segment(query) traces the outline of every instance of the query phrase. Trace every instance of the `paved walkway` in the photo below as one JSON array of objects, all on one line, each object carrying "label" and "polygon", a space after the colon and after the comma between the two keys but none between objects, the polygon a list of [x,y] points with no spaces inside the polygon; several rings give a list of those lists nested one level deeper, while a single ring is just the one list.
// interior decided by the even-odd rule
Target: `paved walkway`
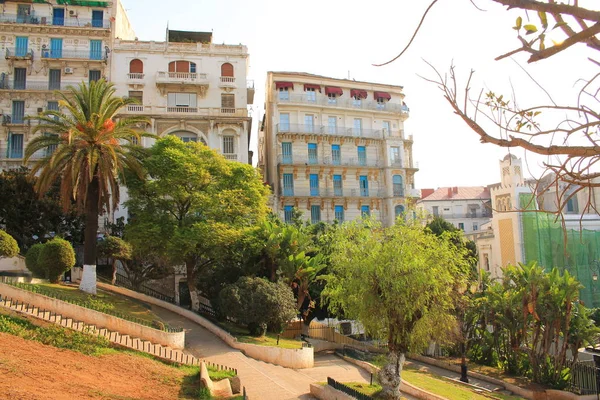
[{"label": "paved walkway", "polygon": [[159,307],[152,306],[153,311],[171,326],[184,328],[186,332],[186,350],[196,357],[200,357],[212,362],[236,368],[250,400],[290,400],[297,399],[308,400],[314,398],[309,395],[309,384],[317,382],[325,382],[328,376],[340,381],[369,382],[370,376],[366,371],[331,354],[315,355],[315,364],[313,368],[295,370],[282,367],[260,361],[247,357],[238,350],[232,348],[216,336],[201,326],[179,315]]}]

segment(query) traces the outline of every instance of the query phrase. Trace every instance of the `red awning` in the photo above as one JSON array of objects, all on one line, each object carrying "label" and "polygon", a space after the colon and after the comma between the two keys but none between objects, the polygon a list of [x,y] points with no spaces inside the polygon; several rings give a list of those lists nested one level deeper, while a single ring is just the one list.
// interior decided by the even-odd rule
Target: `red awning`
[{"label": "red awning", "polygon": [[351,89],[351,97],[357,97],[361,99],[366,99],[367,97],[367,92],[366,90],[356,89]]},{"label": "red awning", "polygon": [[285,88],[292,88],[292,90],[294,89],[294,85],[293,82],[289,82],[279,81],[280,82],[275,82],[276,89]]},{"label": "red awning", "polygon": [[327,95],[332,94],[339,95],[337,96],[341,96],[343,95],[343,91],[342,88],[336,87],[325,87],[325,92]]},{"label": "red awning", "polygon": [[385,92],[376,92],[378,91],[374,92],[374,96],[375,100],[380,99],[378,98],[383,98],[389,100],[391,99],[391,95],[389,93]]},{"label": "red awning", "polygon": [[304,84],[304,90],[306,91],[308,89],[315,89],[313,90],[317,91],[321,92],[321,87],[320,85],[312,84]]}]

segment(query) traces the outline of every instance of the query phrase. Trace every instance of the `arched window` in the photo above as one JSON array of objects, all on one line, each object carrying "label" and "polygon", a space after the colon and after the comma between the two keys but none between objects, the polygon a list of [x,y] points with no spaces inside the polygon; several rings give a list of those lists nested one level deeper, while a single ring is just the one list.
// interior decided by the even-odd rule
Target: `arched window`
[{"label": "arched window", "polygon": [[401,175],[394,175],[393,178],[393,195],[396,197],[404,197],[404,190],[403,179]]},{"label": "arched window", "polygon": [[192,62],[181,60],[177,60],[179,61],[173,61],[169,63],[168,70],[170,72],[192,73],[196,73],[196,64]]},{"label": "arched window", "polygon": [[228,63],[224,63],[221,67],[221,76],[224,77],[234,77],[234,69],[232,64]]},{"label": "arched window", "polygon": [[502,203],[501,199],[497,199],[497,202],[496,207],[497,211],[502,211]]},{"label": "arched window", "polygon": [[184,143],[191,142],[200,142],[204,144],[204,145],[208,145],[207,144],[203,137],[198,135],[195,133],[187,131],[177,131],[170,134],[173,135],[181,139]]},{"label": "arched window", "polygon": [[138,59],[133,59],[135,60],[131,60],[129,68],[129,72],[132,73],[143,73],[143,63],[142,61]]},{"label": "arched window", "polygon": [[395,207],[395,218],[399,218],[398,217],[403,215],[405,211],[405,207],[402,205],[398,205],[396,206]]}]

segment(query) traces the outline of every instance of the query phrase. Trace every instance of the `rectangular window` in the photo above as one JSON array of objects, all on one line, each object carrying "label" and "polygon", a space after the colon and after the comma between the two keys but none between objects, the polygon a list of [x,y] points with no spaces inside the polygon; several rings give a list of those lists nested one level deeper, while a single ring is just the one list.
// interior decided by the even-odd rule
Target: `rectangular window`
[{"label": "rectangular window", "polygon": [[359,96],[354,96],[353,99],[353,106],[359,108],[362,106],[362,98]]},{"label": "rectangular window", "polygon": [[307,133],[314,133],[314,116],[312,115],[305,115],[304,118],[304,132]]},{"label": "rectangular window", "polygon": [[140,105],[143,104],[143,91],[129,91],[128,93],[128,97],[136,100]]},{"label": "rectangular window", "polygon": [[368,177],[366,176],[360,176],[359,178],[360,196],[363,197],[368,197],[369,195],[368,181]]},{"label": "rectangular window", "polygon": [[284,164],[292,164],[293,162],[292,147],[292,143],[290,142],[285,142],[283,143],[282,144],[282,160]]},{"label": "rectangular window", "polygon": [[333,180],[334,196],[343,196],[343,191],[342,176],[340,175],[333,175]]},{"label": "rectangular window", "polygon": [[340,165],[341,163],[341,152],[340,145],[336,144],[335,144],[331,146],[332,158],[332,164],[335,165]]},{"label": "rectangular window", "polygon": [[400,152],[400,148],[396,146],[392,146],[394,147],[390,147],[390,161],[392,165],[401,165]]},{"label": "rectangular window", "polygon": [[477,231],[478,229],[478,225],[477,223],[473,223],[472,226],[473,231]]},{"label": "rectangular window", "polygon": [[281,132],[289,132],[290,130],[290,115],[287,113],[280,113],[279,118],[279,127],[278,131]]},{"label": "rectangular window", "polygon": [[367,164],[366,151],[366,147],[364,146],[357,146],[358,156],[359,165],[362,166],[366,166]]},{"label": "rectangular window", "polygon": [[305,90],[306,94],[307,101],[312,103],[316,102],[316,92],[314,88],[308,88]]},{"label": "rectangular window", "polygon": [[31,7],[30,5],[22,4],[18,4],[17,7],[17,23],[29,23],[31,20]]},{"label": "rectangular window", "polygon": [[328,133],[331,134],[336,134],[337,132],[337,117],[333,116],[329,116],[328,119]]},{"label": "rectangular window", "polygon": [[308,146],[308,163],[311,164],[318,164],[318,156],[317,152],[318,148],[316,143],[309,143]]},{"label": "rectangular window", "polygon": [[463,231],[465,230],[464,225],[464,223],[458,223],[458,228]]},{"label": "rectangular window", "polygon": [[235,110],[235,95],[233,94],[221,94],[221,107],[223,110],[227,110],[229,112],[234,112]]},{"label": "rectangular window", "polygon": [[196,63],[190,63],[189,66],[189,71],[191,74],[195,74],[197,71],[196,67]]},{"label": "rectangular window", "polygon": [[318,174],[310,174],[309,182],[310,188],[310,196],[319,196],[319,179]]},{"label": "rectangular window", "polygon": [[92,10],[92,27],[98,28],[102,28],[103,26],[103,16],[104,14],[102,10]]},{"label": "rectangular window", "polygon": [[28,49],[28,37],[17,36],[15,44],[16,44],[15,49],[15,56],[20,57],[24,57],[27,55]]},{"label": "rectangular window", "polygon": [[101,60],[103,59],[102,54],[102,41],[100,40],[90,40],[90,60]]},{"label": "rectangular window", "polygon": [[[52,144],[45,149],[45,156],[47,157],[52,155],[56,150],[58,145],[56,144]],[[56,134],[50,134],[46,133],[45,135],[56,138],[58,138],[58,135]]]},{"label": "rectangular window", "polygon": [[26,88],[26,78],[27,74],[26,72],[26,68],[14,68],[14,89],[21,90],[27,89]]},{"label": "rectangular window", "polygon": [[438,217],[439,215],[439,206],[433,206],[432,208],[432,212],[434,217]]},{"label": "rectangular window", "polygon": [[285,88],[279,88],[279,100],[282,101],[289,101],[289,92],[287,87]]},{"label": "rectangular window", "polygon": [[365,205],[361,206],[361,216],[364,217],[369,217],[370,215],[370,207],[368,205]]},{"label": "rectangular window", "polygon": [[23,144],[24,134],[17,134],[9,133],[8,144],[8,158],[13,159],[19,159],[23,158]]},{"label": "rectangular window", "polygon": [[293,213],[294,215],[293,209],[294,207],[290,205],[286,205],[285,207],[284,205],[284,222],[287,223],[292,223],[293,221]]},{"label": "rectangular window", "polygon": [[53,25],[60,26],[64,26],[65,22],[65,9],[63,8],[53,8],[52,23]]},{"label": "rectangular window", "polygon": [[328,96],[328,104],[333,105],[337,104],[337,99],[335,94],[333,93],[329,93]]},{"label": "rectangular window", "polygon": [[197,95],[194,93],[168,93],[167,101],[168,107],[196,107],[197,103]]},{"label": "rectangular window", "polygon": [[22,124],[24,121],[24,115],[25,105],[24,101],[18,101],[14,100],[16,101],[12,101],[12,111],[11,122],[14,124]]},{"label": "rectangular window", "polygon": [[284,173],[283,176],[283,195],[286,196],[294,196],[294,185],[293,174],[289,173]]},{"label": "rectangular window", "polygon": [[89,82],[93,82],[98,81],[101,79],[101,71],[99,70],[90,70],[89,73]]},{"label": "rectangular window", "polygon": [[223,136],[223,154],[235,154],[234,143],[234,137],[232,136]]},{"label": "rectangular window", "polygon": [[315,224],[320,222],[321,220],[321,207],[318,205],[312,205],[311,208],[311,223]]},{"label": "rectangular window", "polygon": [[344,222],[344,206],[338,205],[337,204],[334,208],[335,218],[337,221],[341,223]]},{"label": "rectangular window", "polygon": [[361,136],[362,134],[362,119],[358,118],[353,120],[353,134],[356,136]]},{"label": "rectangular window", "polygon": [[51,38],[50,41],[50,52],[49,57],[52,58],[62,58],[63,39],[61,38]]},{"label": "rectangular window", "polygon": [[571,197],[567,202],[567,213],[578,213],[578,205],[577,198],[575,197]]},{"label": "rectangular window", "polygon": [[[47,110],[50,111],[54,111],[58,112],[59,110],[59,105],[57,101],[48,101],[47,106]],[[60,119],[56,116],[54,116],[54,119],[56,120]]]},{"label": "rectangular window", "polygon": [[60,90],[61,88],[61,70],[59,69],[50,69],[49,72],[49,90]]},{"label": "rectangular window", "polygon": [[385,136],[389,135],[391,131],[390,126],[390,122],[388,121],[383,121],[382,124],[383,131]]}]

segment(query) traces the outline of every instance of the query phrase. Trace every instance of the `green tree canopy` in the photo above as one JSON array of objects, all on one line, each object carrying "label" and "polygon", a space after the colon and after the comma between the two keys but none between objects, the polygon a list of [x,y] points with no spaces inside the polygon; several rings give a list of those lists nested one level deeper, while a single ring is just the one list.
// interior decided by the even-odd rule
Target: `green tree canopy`
[{"label": "green tree canopy", "polygon": [[[193,308],[198,310],[199,304],[196,282],[200,272],[222,260],[231,260],[232,252],[241,247],[236,245],[241,240],[265,218],[267,210],[266,204],[268,191],[257,171],[249,165],[229,161],[201,143],[184,143],[176,137],[169,136],[157,141],[145,157],[143,163],[148,175],[148,180],[128,179],[130,200],[126,203],[134,217],[126,230],[125,237],[141,252],[149,245],[155,253],[167,255],[171,264],[185,264]],[[143,239],[141,225],[157,233],[155,243]],[[244,254],[234,254],[240,260]]]},{"label": "green tree canopy", "polygon": [[55,238],[43,244],[38,259],[39,267],[46,271],[48,277],[51,282],[58,282],[61,274],[67,271],[75,265],[75,253],[71,244],[66,240],[59,238]]},{"label": "green tree canopy", "polygon": [[0,229],[0,258],[4,258],[4,257],[8,258],[15,257],[20,252],[19,247],[15,239],[10,235],[6,232]]},{"label": "green tree canopy", "polygon": [[343,224],[336,232],[330,257],[331,271],[325,290],[330,309],[335,312],[342,311],[346,317],[358,320],[365,328],[368,334],[388,342],[389,364],[382,368],[379,378],[388,399],[400,399],[400,376],[406,352],[418,351],[433,339],[439,340],[453,328],[455,322],[452,313],[454,309],[453,289],[466,279],[469,267],[465,260],[464,251],[451,244],[445,235],[440,237],[426,233],[421,226],[407,225],[399,220],[393,227],[383,228],[377,222],[366,221]]}]

